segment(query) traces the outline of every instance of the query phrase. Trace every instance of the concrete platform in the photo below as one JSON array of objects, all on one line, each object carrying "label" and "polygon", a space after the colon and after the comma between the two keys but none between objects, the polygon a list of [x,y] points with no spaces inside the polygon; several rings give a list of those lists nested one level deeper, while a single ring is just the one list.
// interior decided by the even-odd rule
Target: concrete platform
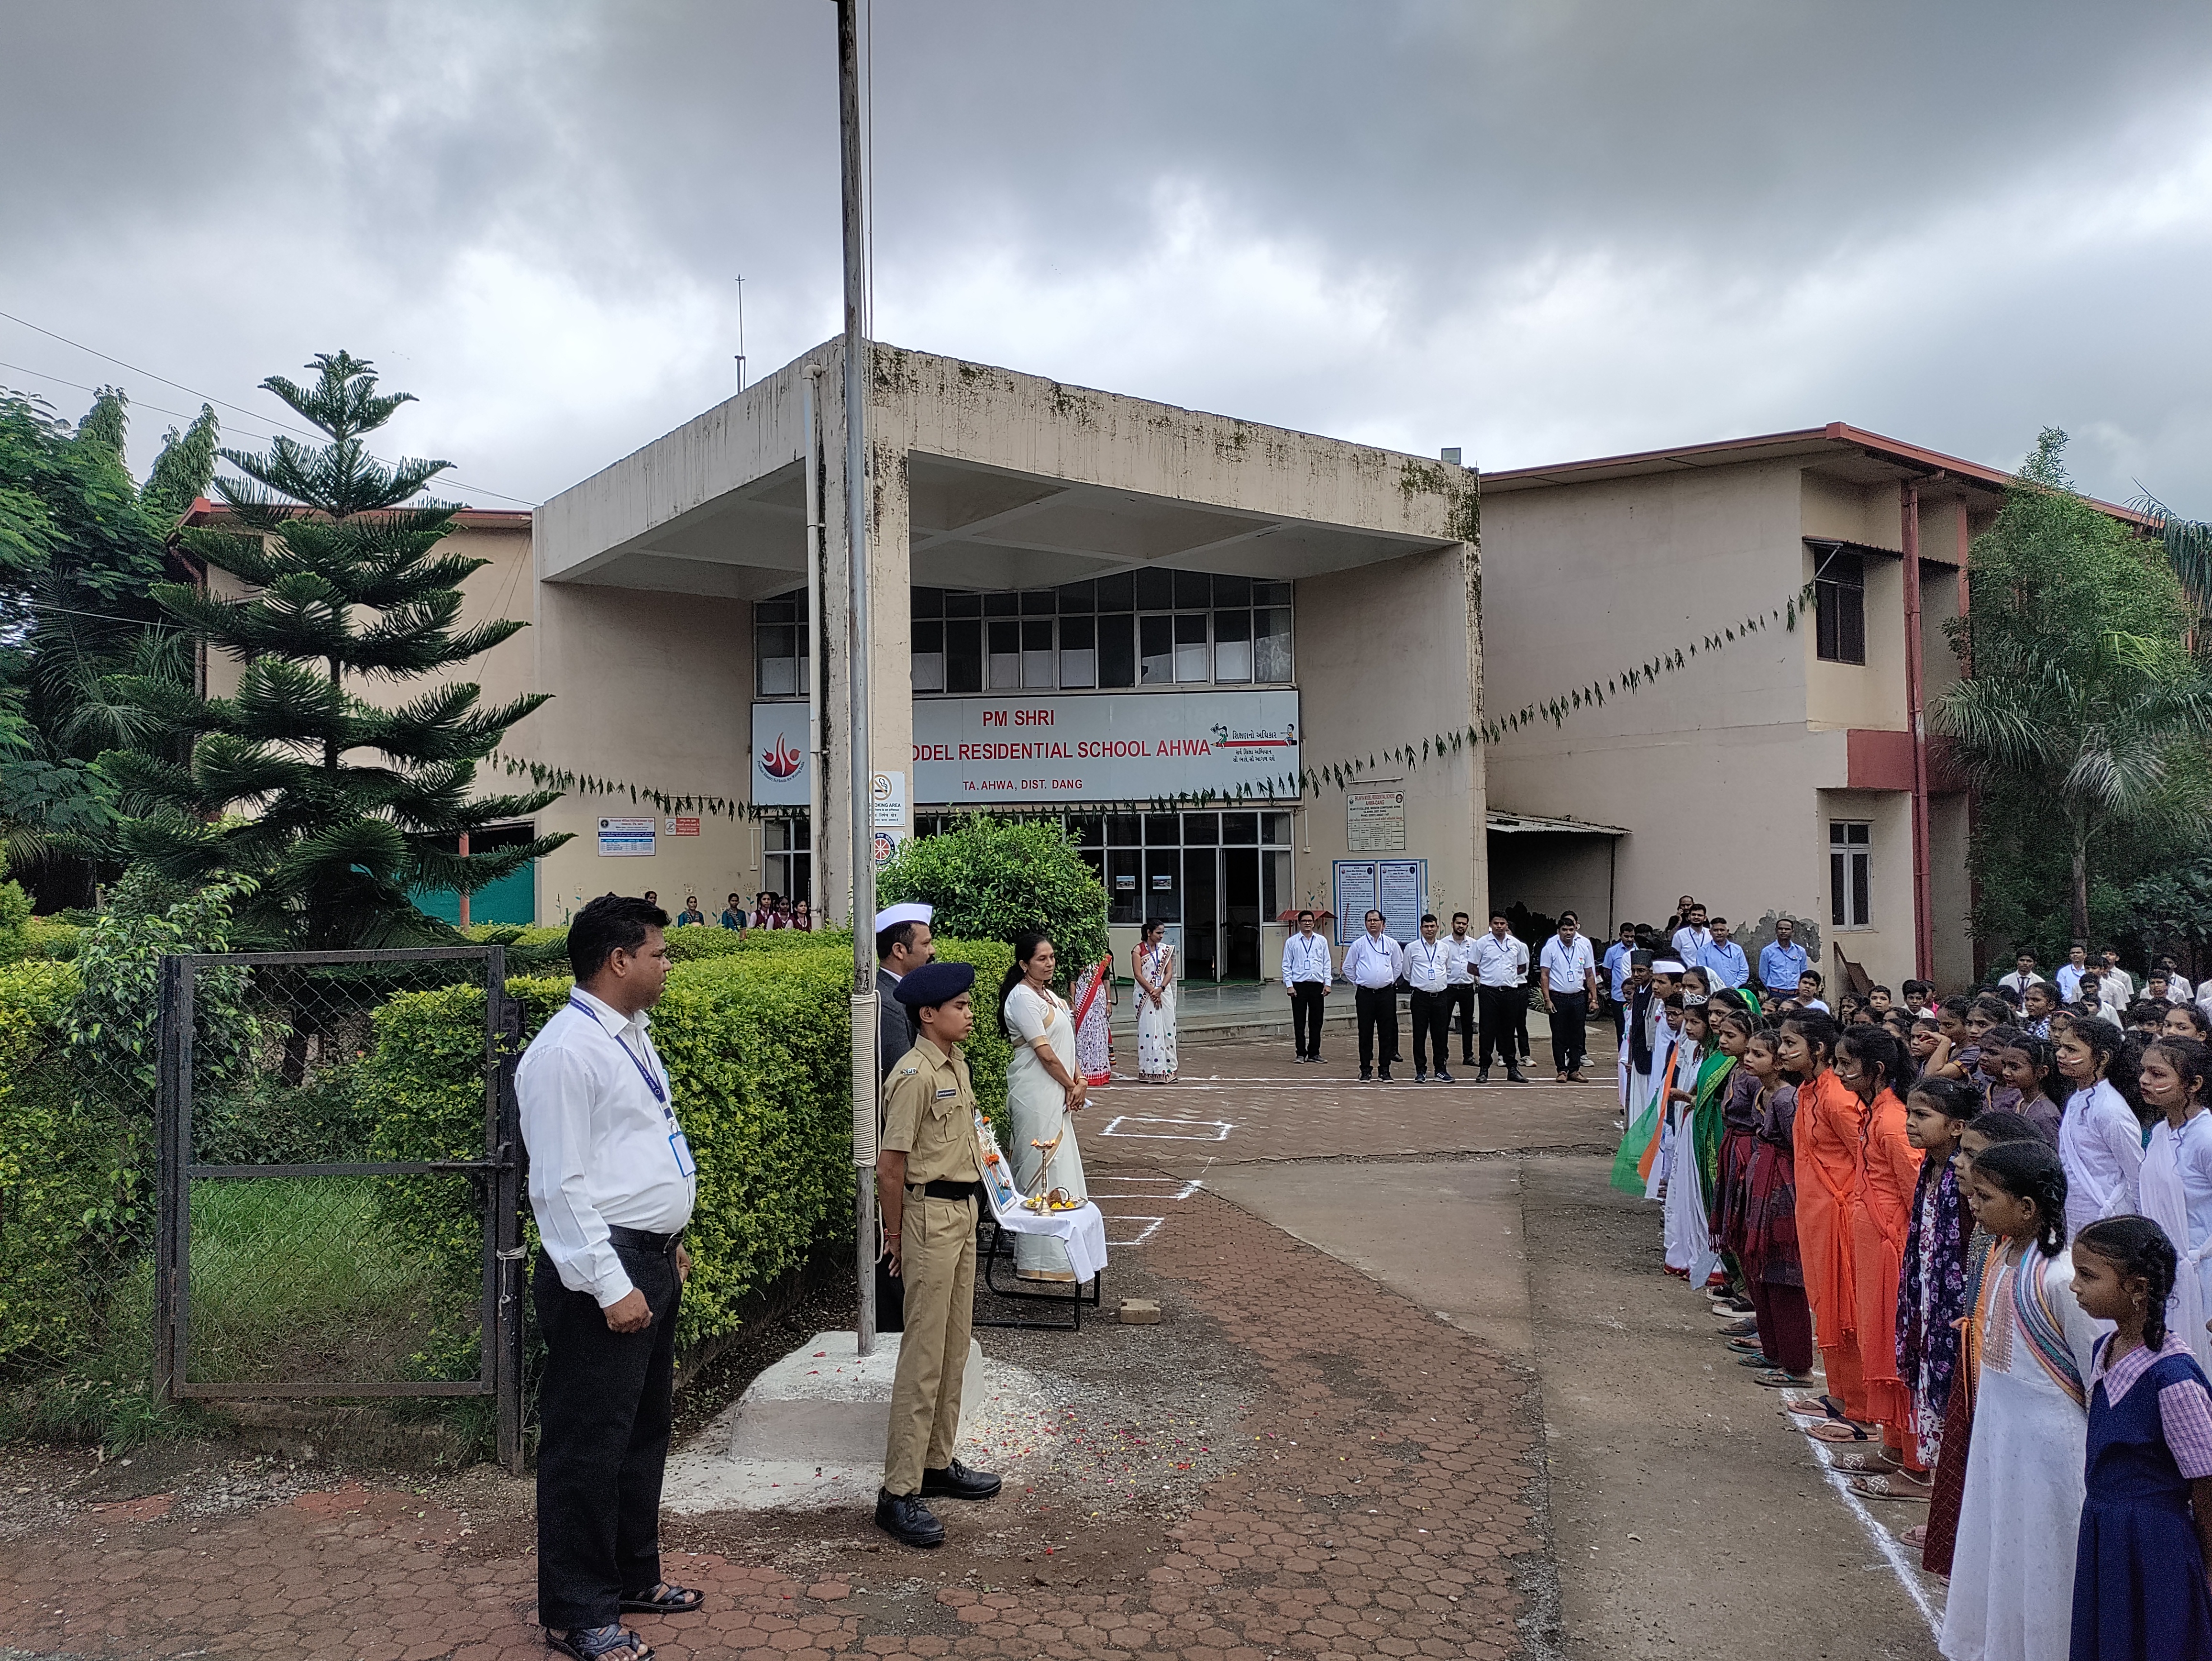
[{"label": "concrete platform", "polygon": [[[663,1503],[678,1512],[823,1508],[872,1503],[880,1486],[888,1427],[889,1404],[902,1335],[880,1334],[870,1356],[860,1358],[854,1331],[817,1332],[807,1343],[761,1373],[742,1397],[669,1461]],[[971,1339],[966,1366],[960,1439],[964,1443],[987,1388],[981,1345]]]}]

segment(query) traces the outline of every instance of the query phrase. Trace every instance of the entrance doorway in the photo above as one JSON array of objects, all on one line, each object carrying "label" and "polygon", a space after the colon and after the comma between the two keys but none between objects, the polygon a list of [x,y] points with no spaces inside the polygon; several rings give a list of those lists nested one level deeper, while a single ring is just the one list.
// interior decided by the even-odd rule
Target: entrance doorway
[{"label": "entrance doorway", "polygon": [[1182,927],[1184,980],[1212,983],[1257,982],[1261,978],[1271,925],[1292,891],[1290,813],[1277,810],[1069,817],[1069,827],[1109,891],[1109,922],[1133,925],[1154,918]]}]

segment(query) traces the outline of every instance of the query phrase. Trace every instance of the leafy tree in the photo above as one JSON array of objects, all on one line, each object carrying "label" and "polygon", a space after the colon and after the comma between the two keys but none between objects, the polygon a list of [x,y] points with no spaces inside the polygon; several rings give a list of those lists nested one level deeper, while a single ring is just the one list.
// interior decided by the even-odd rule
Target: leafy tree
[{"label": "leafy tree", "polygon": [[[2066,435],[2046,429],[1991,529],[1976,540],[1971,553],[1968,614],[1949,625],[1954,647],[1972,671],[1938,699],[1929,713],[1934,729],[1949,737],[1983,794],[1984,824],[1998,807],[1997,835],[2015,845],[2040,835],[2063,846],[2072,934],[2090,934],[2093,856],[2104,857],[2115,834],[2169,837],[2193,831],[2212,800],[2203,738],[2212,727],[2212,677],[2191,648],[2192,610],[2165,554],[2074,493],[2062,463]],[[1975,875],[1996,906],[2020,904],[2000,849],[1979,841]]]},{"label": "leafy tree", "polygon": [[95,868],[87,856],[112,818],[112,788],[90,764],[104,749],[147,741],[146,723],[109,696],[108,678],[120,672],[186,686],[193,671],[189,641],[168,624],[149,593],[165,574],[164,538],[168,520],[207,485],[217,429],[209,409],[184,432],[171,429],[146,492],[140,492],[123,462],[128,399],[109,387],[74,428],[36,400],[0,392],[0,825],[10,865],[25,873],[46,906],[88,901]]},{"label": "leafy tree", "polygon": [[365,442],[411,395],[380,393],[372,364],[342,353],[317,356],[308,386],[275,375],[262,384],[330,440],[319,446],[278,435],[267,453],[219,452],[245,478],[218,478],[215,487],[240,529],[185,531],[186,550],[245,585],[247,597],[231,600],[182,583],[157,584],[153,598],[189,635],[245,665],[234,697],[210,698],[143,677],[122,684],[127,697],[190,747],[176,762],[139,749],[110,754],[103,764],[129,794],[121,846],[172,882],[198,885],[222,873],[255,879],[238,919],[242,941],[320,948],[398,946],[454,937],[409,899],[416,888],[476,891],[561,845],[562,836],[464,856],[453,850],[458,834],[539,812],[559,793],[472,797],[477,766],[545,694],[483,709],[477,684],[448,678],[391,709],[368,701],[362,687],[449,675],[526,625],[509,619],[459,628],[462,582],[485,562],[439,550],[458,508],[416,499],[448,462],[412,459],[388,466],[368,453]]},{"label": "leafy tree", "polygon": [[1053,939],[1063,981],[1084,965],[1097,962],[1108,950],[1107,896],[1100,878],[1057,824],[976,814],[961,818],[942,834],[909,841],[876,877],[880,905],[921,900],[935,907],[934,933],[966,939],[1010,941],[1023,929],[1041,928]]}]

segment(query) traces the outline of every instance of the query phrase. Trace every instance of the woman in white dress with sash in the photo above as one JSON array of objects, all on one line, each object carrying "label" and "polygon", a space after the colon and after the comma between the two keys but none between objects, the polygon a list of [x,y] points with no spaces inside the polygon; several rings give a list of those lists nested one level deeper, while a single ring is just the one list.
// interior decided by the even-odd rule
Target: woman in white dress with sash
[{"label": "woman in white dress with sash", "polygon": [[1145,925],[1141,943],[1133,968],[1136,988],[1139,1075],[1142,1083],[1171,1082],[1178,1069],[1176,1023],[1176,952],[1164,939],[1165,924],[1154,919]]},{"label": "woman in white dress with sash", "polygon": [[[1001,1029],[1013,1046],[1008,1069],[1008,1104],[1013,1146],[1008,1150],[1018,1184],[1024,1196],[1060,1187],[1079,1202],[1088,1195],[1072,1116],[1085,1101],[1086,1086],[1077,1063],[1076,1026],[1071,1006],[1051,989],[1057,958],[1052,941],[1042,934],[1024,932],[1013,942],[1014,960],[1002,985],[1000,1010]],[[1052,1238],[1016,1232],[1012,1237],[1018,1275],[1024,1279],[1067,1281],[1073,1278],[1065,1245]],[[1053,1143],[1049,1154],[1032,1143]]]}]

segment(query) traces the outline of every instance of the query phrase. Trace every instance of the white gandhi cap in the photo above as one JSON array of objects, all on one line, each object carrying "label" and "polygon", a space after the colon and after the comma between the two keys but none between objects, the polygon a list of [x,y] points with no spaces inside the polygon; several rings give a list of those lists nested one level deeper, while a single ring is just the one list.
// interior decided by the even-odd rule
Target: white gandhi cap
[{"label": "white gandhi cap", "polygon": [[877,913],[874,921],[874,932],[879,934],[889,928],[905,923],[930,923],[934,910],[930,904],[920,903],[906,903],[891,906]]}]

